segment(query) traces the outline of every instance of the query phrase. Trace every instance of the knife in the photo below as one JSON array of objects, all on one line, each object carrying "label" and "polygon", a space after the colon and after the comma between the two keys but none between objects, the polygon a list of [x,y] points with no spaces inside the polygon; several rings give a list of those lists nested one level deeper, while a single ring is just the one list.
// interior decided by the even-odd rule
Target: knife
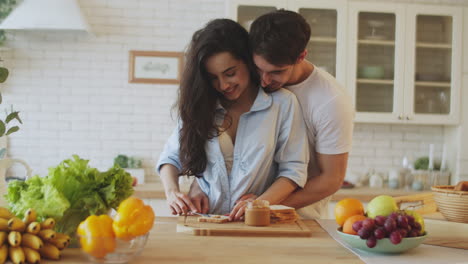
[{"label": "knife", "polygon": [[192,214],[201,216],[206,217],[211,217],[211,215],[210,214],[206,214],[195,212],[191,212],[193,211],[189,212],[192,213]]}]

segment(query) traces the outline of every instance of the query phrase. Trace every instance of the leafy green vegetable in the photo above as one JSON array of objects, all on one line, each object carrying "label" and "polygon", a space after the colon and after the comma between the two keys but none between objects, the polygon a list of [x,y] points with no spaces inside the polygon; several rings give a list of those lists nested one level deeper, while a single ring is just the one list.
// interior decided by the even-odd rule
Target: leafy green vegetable
[{"label": "leafy green vegetable", "polygon": [[13,181],[9,183],[8,190],[6,198],[11,208],[12,212],[21,217],[28,208],[34,208],[39,218],[52,217],[57,220],[56,231],[62,232],[70,235],[74,234],[79,223],[84,220],[87,216],[94,214],[105,214],[112,208],[117,208],[120,202],[132,195],[133,191],[132,182],[132,178],[129,173],[117,166],[114,167],[104,172],[100,172],[96,169],[89,166],[89,160],[80,159],[78,155],[73,155],[73,158],[62,161],[58,166],[49,169],[49,175],[43,178],[35,176],[25,181]]},{"label": "leafy green vegetable", "polygon": [[[425,156],[427,157],[421,157],[417,159],[414,163],[414,166],[415,170],[428,170],[429,164],[429,157]],[[440,162],[436,160],[434,160],[434,165],[433,163],[434,168],[432,169],[436,170],[440,170]]]}]

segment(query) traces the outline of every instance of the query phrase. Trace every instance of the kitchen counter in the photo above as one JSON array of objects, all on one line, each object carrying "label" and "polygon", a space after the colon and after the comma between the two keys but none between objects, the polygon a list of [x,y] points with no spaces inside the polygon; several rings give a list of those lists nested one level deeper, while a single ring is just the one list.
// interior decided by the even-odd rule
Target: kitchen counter
[{"label": "kitchen counter", "polygon": [[[367,202],[376,196],[384,194],[389,195],[394,197],[415,194],[423,192],[418,191],[410,191],[402,189],[379,188],[361,187],[357,187],[349,189],[341,189],[336,193],[332,197],[331,201],[338,201],[345,198],[355,198],[360,200],[363,202]],[[140,198],[151,199],[165,199],[165,195],[163,186],[161,182],[155,182],[151,183],[148,183],[136,186],[134,195]],[[188,192],[189,188],[189,184],[182,184],[180,188],[184,192]]]},{"label": "kitchen counter", "polygon": [[[176,232],[177,218],[159,217],[156,221],[142,255],[130,263],[197,263],[216,264],[229,262],[242,263],[311,263],[364,263],[356,256],[337,242],[313,220],[305,220],[306,225],[313,231],[312,237],[306,238],[244,237],[217,237],[195,236],[189,234]],[[86,257],[82,255],[79,249],[65,249],[59,263],[88,263]],[[55,261],[43,261],[43,263],[58,263]]]}]

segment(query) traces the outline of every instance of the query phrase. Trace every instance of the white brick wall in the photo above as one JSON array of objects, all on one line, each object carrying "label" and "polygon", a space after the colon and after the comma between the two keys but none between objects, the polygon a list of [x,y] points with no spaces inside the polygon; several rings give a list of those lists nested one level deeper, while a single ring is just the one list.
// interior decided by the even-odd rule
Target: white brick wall
[{"label": "white brick wall", "polygon": [[[92,165],[104,170],[112,165],[114,157],[120,153],[144,157],[148,173],[153,173],[154,165],[174,124],[170,112],[176,96],[177,85],[128,84],[128,50],[183,51],[193,33],[210,19],[224,16],[225,2],[220,0],[79,0],[80,4],[96,36],[88,36],[71,33],[18,32],[9,35],[10,39],[7,45],[13,49],[0,52],[3,62],[11,71],[10,79],[1,87],[4,98],[3,107],[13,104],[20,111],[24,124],[19,132],[12,135],[9,142],[9,156],[26,160],[35,172],[43,176],[47,173],[47,168],[74,154],[90,160]],[[357,124],[354,137],[354,147],[350,157],[350,170],[360,172],[372,167],[381,170],[397,166],[404,154],[415,158],[426,153],[430,142],[436,143],[436,150],[440,151],[444,128],[437,126],[369,125]],[[23,170],[15,166],[10,175],[21,175]],[[462,1],[448,1],[458,5]]]}]

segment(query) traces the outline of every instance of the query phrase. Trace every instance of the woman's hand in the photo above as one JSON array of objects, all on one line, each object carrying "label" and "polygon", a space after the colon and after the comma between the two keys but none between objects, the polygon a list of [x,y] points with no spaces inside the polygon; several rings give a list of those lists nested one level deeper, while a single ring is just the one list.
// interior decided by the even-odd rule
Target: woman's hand
[{"label": "woman's hand", "polygon": [[195,180],[191,183],[190,189],[188,195],[195,207],[197,211],[203,213],[203,214],[207,214],[209,210],[209,201],[208,197],[201,189],[197,181]]},{"label": "woman's hand", "polygon": [[182,215],[187,214],[189,211],[196,212],[198,211],[187,195],[181,192],[177,191],[171,191],[166,194],[167,198],[167,203],[169,206],[171,210],[173,215]]},{"label": "woman's hand", "polygon": [[235,207],[232,210],[229,216],[229,220],[231,221],[235,221],[240,220],[243,215],[245,214],[245,210],[248,202],[251,201],[255,200],[256,196],[252,194],[248,194],[250,195],[245,195],[240,198],[236,203]]}]

